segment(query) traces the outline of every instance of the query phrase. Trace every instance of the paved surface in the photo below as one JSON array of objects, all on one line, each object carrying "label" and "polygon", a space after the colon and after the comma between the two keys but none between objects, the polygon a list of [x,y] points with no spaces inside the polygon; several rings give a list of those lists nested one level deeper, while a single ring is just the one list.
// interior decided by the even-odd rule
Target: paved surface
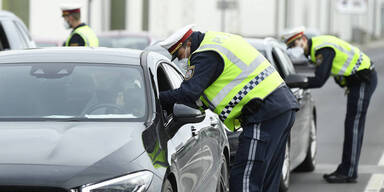
[{"label": "paved surface", "polygon": [[358,183],[354,184],[329,184],[322,180],[322,174],[332,172],[337,166],[341,159],[342,149],[342,145],[344,134],[344,121],[346,109],[346,98],[344,95],[344,90],[338,87],[334,82],[333,78],[329,79],[325,86],[319,89],[314,89],[312,92],[316,100],[318,119],[318,164],[315,171],[311,173],[293,173],[291,179],[291,186],[289,191],[294,192],[384,192],[384,102],[384,42],[380,43],[376,43],[371,46],[366,46],[365,51],[375,63],[376,69],[378,73],[378,85],[371,102],[368,112],[366,122],[366,128],[363,147],[360,162]]}]

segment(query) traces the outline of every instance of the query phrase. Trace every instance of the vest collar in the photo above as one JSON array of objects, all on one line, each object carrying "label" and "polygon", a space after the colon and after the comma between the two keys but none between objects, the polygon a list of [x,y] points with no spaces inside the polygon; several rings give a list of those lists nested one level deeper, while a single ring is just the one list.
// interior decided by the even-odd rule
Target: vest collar
[{"label": "vest collar", "polygon": [[77,28],[87,25],[84,23],[82,23],[80,24],[71,31],[74,32]]},{"label": "vest collar", "polygon": [[198,31],[194,32],[191,35],[192,44],[191,45],[191,53],[195,52],[199,47],[204,38],[205,34]]},{"label": "vest collar", "polygon": [[312,38],[310,38],[310,40],[309,38],[307,42],[308,48],[308,53],[304,55],[308,56],[307,57],[311,55],[312,47]]}]

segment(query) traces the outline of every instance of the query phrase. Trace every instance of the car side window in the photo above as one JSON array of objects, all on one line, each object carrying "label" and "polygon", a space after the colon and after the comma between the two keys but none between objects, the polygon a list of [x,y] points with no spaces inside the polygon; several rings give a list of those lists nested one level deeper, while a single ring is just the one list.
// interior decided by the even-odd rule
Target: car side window
[{"label": "car side window", "polygon": [[274,65],[277,70],[282,78],[284,79],[286,76],[287,75],[283,70],[281,66],[281,59],[280,59],[278,54],[277,53],[273,47],[272,51],[272,55],[273,61],[272,63],[276,64]]},{"label": "car side window", "polygon": [[[157,80],[159,92],[170,90],[175,88],[175,87],[165,69],[165,67],[163,63],[161,63],[157,69]],[[167,111],[165,115],[167,116],[173,112],[173,106],[165,106],[167,107],[163,108],[163,111]]]},{"label": "car side window", "polygon": [[291,60],[287,54],[286,51],[282,51],[283,55],[285,59],[285,65],[286,63],[285,67],[286,67],[288,72],[290,73],[288,74],[295,74],[296,72],[293,64]]},{"label": "car side window", "polygon": [[6,33],[9,40],[9,42],[12,47],[12,49],[23,49],[27,47],[26,43],[23,38],[21,33],[20,32],[16,27],[14,23],[10,20],[3,20],[2,22],[4,29],[5,33]]},{"label": "car side window", "polygon": [[282,50],[276,47],[274,47],[273,50],[273,54],[278,66],[280,73],[281,74],[283,78],[285,78],[289,75],[295,73],[294,69],[293,69],[288,66],[293,64],[291,63],[287,63],[291,61],[287,59],[286,55],[285,55]]},{"label": "car side window", "polygon": [[167,63],[163,63],[163,65],[167,72],[174,87],[175,88],[179,88],[181,84],[183,81],[183,77],[181,73],[180,73],[173,67]]},{"label": "car side window", "polygon": [[159,65],[158,69],[157,70],[157,74],[158,88],[160,92],[170,90],[174,88],[170,80],[170,79],[167,74],[163,65]]},{"label": "car side window", "polygon": [[[275,59],[273,55],[269,52],[268,53],[266,52],[264,56],[274,68],[278,70],[280,74],[279,68],[277,68]],[[268,54],[269,53],[271,54]]]},{"label": "car side window", "polygon": [[10,44],[9,46],[8,38],[4,30],[2,22],[0,22],[0,51],[1,51],[5,50],[10,49]]}]

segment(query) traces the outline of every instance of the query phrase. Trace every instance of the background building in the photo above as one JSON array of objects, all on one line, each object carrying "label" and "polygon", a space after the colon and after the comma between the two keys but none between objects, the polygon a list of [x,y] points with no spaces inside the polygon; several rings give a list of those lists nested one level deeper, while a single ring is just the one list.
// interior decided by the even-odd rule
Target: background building
[{"label": "background building", "polygon": [[[305,26],[316,32],[337,35],[347,40],[362,42],[382,37],[384,33],[384,0],[251,0],[130,0],[9,0],[0,0],[0,9],[12,11],[24,20],[35,38],[65,39],[70,31],[64,29],[61,15],[60,4],[77,3],[82,5],[82,20],[90,24],[97,33],[114,29],[128,30],[134,32],[147,31],[161,37],[168,35],[177,29],[187,24],[194,23],[202,30],[217,30],[257,37],[268,36],[279,36],[285,29],[300,26]],[[365,6],[358,6],[359,10],[340,8],[343,3],[352,4],[358,2]]]}]

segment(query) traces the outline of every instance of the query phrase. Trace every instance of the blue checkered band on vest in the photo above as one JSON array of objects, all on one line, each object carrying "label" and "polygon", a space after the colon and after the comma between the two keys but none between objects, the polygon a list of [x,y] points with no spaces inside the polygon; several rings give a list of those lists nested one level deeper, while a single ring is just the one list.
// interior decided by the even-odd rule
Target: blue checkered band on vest
[{"label": "blue checkered band on vest", "polygon": [[232,110],[248,93],[249,92],[260,83],[267,77],[275,71],[275,68],[272,66],[270,66],[268,67],[253,79],[247,84],[243,87],[243,89],[238,92],[223,110],[219,116],[222,121],[226,121],[225,120],[231,112]]},{"label": "blue checkered band on vest", "polygon": [[353,68],[351,74],[355,74],[360,66],[361,65],[363,56],[361,52],[360,53],[360,54],[356,64]]}]

